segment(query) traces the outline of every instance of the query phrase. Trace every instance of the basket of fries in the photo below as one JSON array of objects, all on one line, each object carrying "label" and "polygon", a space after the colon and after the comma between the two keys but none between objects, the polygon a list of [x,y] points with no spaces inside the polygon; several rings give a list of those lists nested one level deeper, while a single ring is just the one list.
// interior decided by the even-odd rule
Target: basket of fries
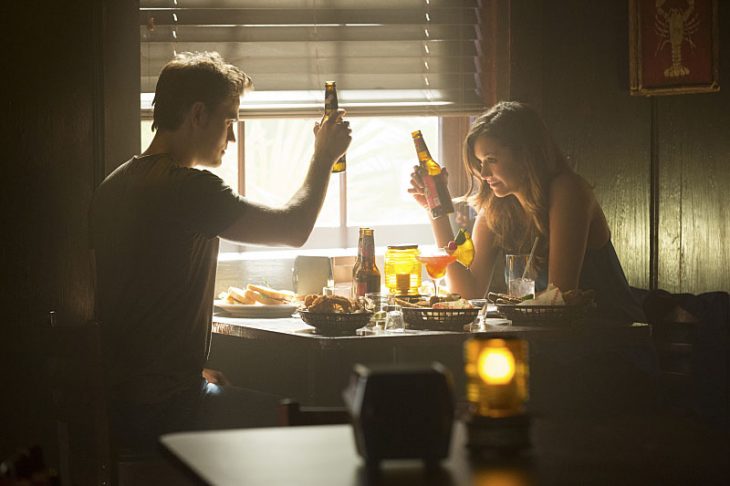
[{"label": "basket of fries", "polygon": [[479,308],[443,308],[421,307],[404,307],[402,309],[404,319],[408,324],[410,329],[441,331],[453,331],[462,332],[465,325],[469,324],[475,320],[479,312]]}]

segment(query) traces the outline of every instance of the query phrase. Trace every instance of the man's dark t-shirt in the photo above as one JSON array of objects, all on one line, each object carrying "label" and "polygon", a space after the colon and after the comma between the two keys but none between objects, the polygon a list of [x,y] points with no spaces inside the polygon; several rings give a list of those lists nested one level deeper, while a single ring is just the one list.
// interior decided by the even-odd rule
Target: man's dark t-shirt
[{"label": "man's dark t-shirt", "polygon": [[208,171],[178,167],[166,153],[133,158],[114,171],[97,189],[90,209],[91,245],[95,251],[97,274],[97,317],[101,322],[114,400],[137,403],[158,403],[185,389],[198,386],[209,349],[215,274],[220,233],[232,224],[247,208],[247,203],[219,178]]}]

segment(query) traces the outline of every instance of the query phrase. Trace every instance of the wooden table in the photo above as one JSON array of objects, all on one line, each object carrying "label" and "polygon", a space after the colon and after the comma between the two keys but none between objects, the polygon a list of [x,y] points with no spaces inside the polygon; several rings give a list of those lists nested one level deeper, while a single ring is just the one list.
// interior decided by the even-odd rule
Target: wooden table
[{"label": "wooden table", "polygon": [[489,456],[476,460],[470,457],[465,448],[465,427],[457,422],[452,436],[450,456],[437,470],[425,470],[420,461],[384,461],[378,473],[368,471],[356,452],[351,425],[272,428],[170,434],[162,437],[161,442],[168,451],[206,483],[216,485],[278,486],[371,485],[467,485],[472,486],[589,485],[726,485],[730,479],[728,460],[730,449],[727,438],[717,436],[686,419],[655,417],[615,417],[603,420],[587,419],[552,420],[535,418],[531,431],[533,447],[517,458]]},{"label": "wooden table", "polygon": [[[296,317],[275,319],[249,319],[215,316],[213,325],[214,339],[211,354],[211,366],[224,370],[236,385],[266,391],[310,405],[333,406],[342,405],[341,392],[347,384],[353,365],[357,363],[440,362],[452,371],[457,399],[464,395],[463,344],[472,334],[463,332],[416,331],[405,334],[382,334],[371,336],[352,336],[330,337],[317,335],[312,328]],[[495,327],[488,330],[493,335],[515,334],[527,339],[530,344],[532,398],[530,404],[532,410],[539,411],[557,401],[566,414],[604,404],[613,408],[618,400],[629,401],[625,406],[633,406],[632,399],[616,396],[616,387],[623,387],[635,372],[622,356],[628,353],[645,354],[651,351],[651,329],[647,324],[637,323],[622,325],[598,322],[571,329],[551,327]],[[576,403],[570,391],[573,387],[590,388],[601,385],[592,393],[594,404]],[[632,384],[631,389],[644,388],[644,384]]]}]

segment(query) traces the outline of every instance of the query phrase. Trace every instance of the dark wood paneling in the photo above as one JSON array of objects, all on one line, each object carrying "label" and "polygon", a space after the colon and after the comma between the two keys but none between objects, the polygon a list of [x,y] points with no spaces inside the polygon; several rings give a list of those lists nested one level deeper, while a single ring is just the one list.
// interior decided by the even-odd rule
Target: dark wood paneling
[{"label": "dark wood paneling", "polygon": [[[124,122],[122,114],[114,123],[115,129],[104,131],[104,107],[133,102],[138,107],[138,91],[134,84],[126,94],[106,93],[112,101],[108,106],[104,98],[104,33],[112,32],[125,11],[131,26],[136,26],[139,8],[137,2],[102,2],[85,0],[44,5],[19,1],[7,7],[2,30],[3,45],[8,46],[2,98],[3,114],[0,132],[3,136],[4,163],[0,194],[1,239],[0,264],[3,280],[0,296],[3,312],[0,322],[0,368],[12,383],[0,400],[0,458],[16,448],[46,441],[47,402],[41,379],[44,351],[38,339],[37,328],[45,325],[48,311],[57,310],[64,321],[82,322],[93,317],[93,296],[89,263],[87,210],[106,152],[123,153],[123,141],[105,146],[111,137],[126,135],[119,127],[127,123],[127,132],[139,135],[138,111]],[[134,67],[138,64],[138,45],[131,44],[124,58]],[[105,5],[116,4],[110,12]],[[46,442],[46,454],[52,455]]]},{"label": "dark wood paneling", "polygon": [[730,290],[730,196],[730,94],[730,29],[722,27],[730,26],[730,5],[720,1],[720,75],[721,89],[720,93],[666,96],[657,98],[660,221],[659,228],[659,286],[669,291],[696,293],[717,290]]},{"label": "dark wood paneling", "polygon": [[[513,77],[513,97],[542,106],[543,116],[558,142],[577,170],[592,184],[612,230],[612,238],[630,284],[640,287],[649,287],[650,107],[648,100],[629,97],[626,84],[627,48],[626,3],[609,0],[594,2],[572,0],[560,2],[544,2],[542,9],[519,9],[520,15],[541,16],[540,29],[526,29],[514,10],[513,21],[523,35],[534,36],[529,43],[539,51],[526,54],[528,59],[541,64],[541,75],[518,79]],[[541,101],[531,98],[541,93]],[[534,25],[534,17],[525,24]],[[525,45],[525,39],[514,43]]]},{"label": "dark wood paneling", "polygon": [[140,71],[139,1],[104,1],[104,29],[102,33],[103,45],[102,58],[104,101],[103,105],[104,127],[103,141],[104,147],[104,175],[108,175],[113,170],[140,151],[141,138],[139,125],[140,111],[139,104],[140,82]]},{"label": "dark wood paneling", "polygon": [[[729,121],[730,94],[726,91],[716,94],[688,95],[662,99],[658,108],[660,149],[659,153],[660,167],[659,286],[671,292],[699,292],[730,289],[730,219],[728,212],[730,201],[730,129]],[[724,79],[730,79],[730,74],[726,70]]]},{"label": "dark wood paneling", "polygon": [[541,49],[543,40],[543,2],[532,1],[528,2],[510,1],[510,8],[509,47],[510,53],[508,57],[509,65],[509,87],[497,94],[504,94],[508,100],[517,100],[529,103],[542,112],[543,90],[543,76],[547,62]]},{"label": "dark wood paneling", "polygon": [[[730,288],[730,225],[726,210],[730,205],[730,117],[730,95],[726,88],[718,93],[663,96],[653,100],[628,95],[628,21],[627,2],[570,0],[561,2],[513,2],[511,98],[530,102],[539,107],[562,148],[582,175],[595,185],[595,192],[605,212],[612,230],[613,240],[630,284],[648,289],[653,275],[659,287],[674,292],[697,293]],[[721,82],[730,79],[730,49],[720,49]],[[657,201],[658,224],[655,239],[651,239],[651,197]],[[657,246],[657,271],[650,275],[651,241]],[[720,6],[720,25],[730,25],[730,9]],[[730,46],[730,29],[721,29],[720,46]],[[652,189],[652,157],[658,174],[658,184]]]}]

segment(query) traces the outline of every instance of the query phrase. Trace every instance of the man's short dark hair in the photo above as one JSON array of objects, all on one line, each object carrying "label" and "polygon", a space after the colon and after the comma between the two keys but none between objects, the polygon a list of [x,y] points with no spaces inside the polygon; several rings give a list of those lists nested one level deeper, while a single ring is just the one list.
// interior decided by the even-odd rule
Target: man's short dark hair
[{"label": "man's short dark hair", "polygon": [[225,63],[217,52],[182,52],[164,66],[158,79],[153,103],[154,107],[152,129],[176,130],[182,122],[184,113],[196,102],[203,102],[211,111],[219,104],[228,99],[241,96],[245,90],[253,86],[251,78],[235,66]]}]

